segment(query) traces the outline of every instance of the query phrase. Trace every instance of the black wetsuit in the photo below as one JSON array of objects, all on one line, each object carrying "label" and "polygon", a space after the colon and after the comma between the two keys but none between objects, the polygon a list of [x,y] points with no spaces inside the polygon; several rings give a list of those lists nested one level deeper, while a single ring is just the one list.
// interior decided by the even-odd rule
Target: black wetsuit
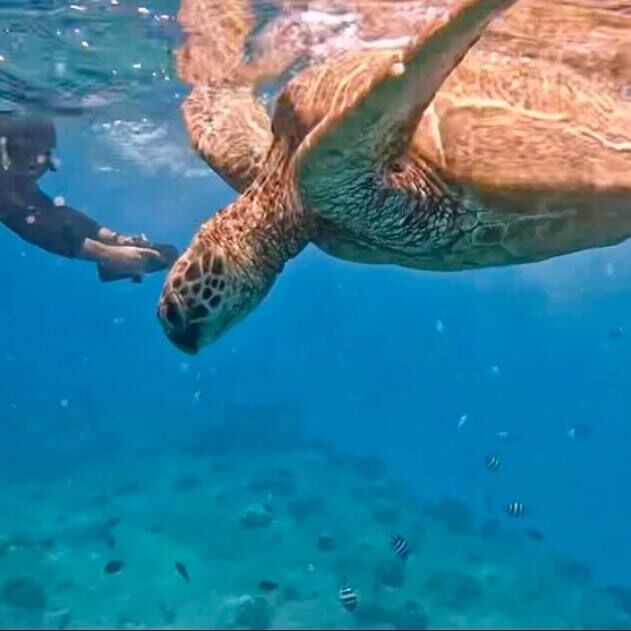
[{"label": "black wetsuit", "polygon": [[98,240],[98,233],[101,227],[96,221],[76,210],[64,205],[57,205],[36,186],[31,190],[17,192],[2,190],[2,180],[0,177],[0,221],[24,240],[54,254],[70,258],[78,257],[85,239]]},{"label": "black wetsuit", "polygon": [[[0,113],[0,221],[24,240],[49,252],[69,258],[75,258],[79,256],[86,239],[104,242],[99,236],[101,225],[83,213],[64,205],[56,205],[53,200],[41,191],[37,184],[38,179],[48,171],[56,169],[50,153],[56,144],[55,129],[49,120]],[[177,258],[177,248],[168,244],[152,244],[143,236],[123,236],[108,230],[109,238],[105,244],[111,246],[128,245],[155,251],[159,256],[147,259],[144,274],[168,268]],[[99,278],[105,282],[127,278],[138,282],[143,275],[136,273],[129,274],[100,261],[98,265]]]},{"label": "black wetsuit", "polygon": [[38,179],[48,171],[55,169],[51,154],[57,140],[53,123],[46,119],[19,116],[4,112],[0,117],[0,221],[23,239],[52,253],[73,259],[78,255],[86,238],[97,240],[101,225],[82,213],[66,206],[58,206],[40,190],[37,184]]}]

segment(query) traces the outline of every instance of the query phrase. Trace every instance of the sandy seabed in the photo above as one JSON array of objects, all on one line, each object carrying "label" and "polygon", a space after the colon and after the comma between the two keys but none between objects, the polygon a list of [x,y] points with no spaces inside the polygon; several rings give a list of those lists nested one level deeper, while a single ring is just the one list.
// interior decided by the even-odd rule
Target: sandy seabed
[{"label": "sandy seabed", "polygon": [[[389,478],[382,464],[341,454],[326,446],[292,439],[240,448],[247,428],[214,427],[178,446],[115,451],[108,458],[55,477],[4,481],[0,498],[0,626],[51,628],[227,628],[231,629],[328,628],[412,629],[433,628],[631,628],[631,591],[595,585],[587,568],[553,552],[521,530],[505,526],[502,519],[474,516],[463,502],[446,498],[429,504],[416,501],[405,487]],[[411,552],[406,562],[396,557],[389,541],[395,533],[407,538]],[[352,613],[343,608],[337,594],[343,583],[357,593],[358,605]]]}]

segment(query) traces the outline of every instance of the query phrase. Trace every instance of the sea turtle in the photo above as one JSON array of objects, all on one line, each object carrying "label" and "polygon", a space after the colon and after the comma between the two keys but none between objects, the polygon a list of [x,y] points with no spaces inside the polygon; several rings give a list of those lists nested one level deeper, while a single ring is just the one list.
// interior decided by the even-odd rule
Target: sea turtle
[{"label": "sea turtle", "polygon": [[[180,56],[180,74],[195,87],[183,110],[192,141],[209,163],[241,193],[237,199],[203,224],[166,279],[158,306],[158,316],[170,341],[189,354],[214,341],[256,307],[266,295],[285,263],[310,243],[339,258],[368,263],[386,263],[421,269],[448,271],[531,262],[583,249],[619,243],[631,233],[631,0],[439,0],[445,10],[404,48],[365,47],[336,54],[324,62],[308,65],[285,84],[276,100],[271,124],[255,94],[257,82],[267,69],[255,62],[225,63],[244,46],[253,18],[243,9],[248,0],[184,0],[181,16],[189,25],[189,40]],[[349,0],[349,5],[368,16],[374,3]],[[436,2],[410,0],[407,5],[421,9]],[[200,25],[211,22],[215,37],[205,36]]]}]

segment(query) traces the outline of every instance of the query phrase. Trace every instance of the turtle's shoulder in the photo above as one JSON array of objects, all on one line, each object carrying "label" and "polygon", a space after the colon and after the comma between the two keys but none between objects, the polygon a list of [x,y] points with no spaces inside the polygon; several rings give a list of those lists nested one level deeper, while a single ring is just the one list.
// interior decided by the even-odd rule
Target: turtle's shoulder
[{"label": "turtle's shoulder", "polygon": [[289,81],[281,90],[276,101],[272,121],[272,129],[275,136],[286,140],[295,148],[306,138],[308,134],[328,116],[330,120],[347,109],[355,94],[365,92],[368,85],[375,81],[375,77],[388,73],[400,49],[386,49],[384,50],[358,50],[341,52],[333,55],[325,62],[315,64],[304,69]]},{"label": "turtle's shoulder", "polygon": [[520,188],[544,191],[574,191],[585,188],[602,190],[623,189],[631,192],[631,100],[564,64],[537,57],[518,57],[479,50],[470,55],[450,76],[422,118],[411,144],[412,152],[440,169],[446,178],[478,187],[501,190]]}]

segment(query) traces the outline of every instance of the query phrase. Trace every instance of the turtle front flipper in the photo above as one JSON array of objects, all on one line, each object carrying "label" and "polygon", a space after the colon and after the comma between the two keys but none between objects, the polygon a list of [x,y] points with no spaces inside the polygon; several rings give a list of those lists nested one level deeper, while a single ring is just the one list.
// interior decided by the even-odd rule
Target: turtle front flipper
[{"label": "turtle front flipper", "polygon": [[435,23],[406,49],[398,51],[358,51],[333,67],[328,85],[334,96],[331,109],[310,133],[301,145],[297,159],[301,190],[308,200],[312,194],[317,198],[323,189],[328,189],[338,176],[348,179],[350,170],[374,173],[378,165],[387,166],[402,155],[426,108],[450,73],[479,38],[491,20],[514,4],[517,0],[464,0],[457,9]]},{"label": "turtle front flipper", "polygon": [[217,85],[199,85],[194,88],[182,107],[184,119],[192,145],[211,168],[217,172],[227,183],[239,192],[243,192],[256,178],[260,172],[272,141],[272,137],[269,119],[263,107],[256,98],[250,86],[246,85],[234,85],[225,83]]},{"label": "turtle front flipper", "polygon": [[248,39],[255,27],[254,0],[183,0],[178,18],[186,39],[177,54],[177,67],[180,78],[194,88],[181,107],[191,143],[205,161],[229,184],[240,192],[246,189],[258,175],[272,141],[270,118],[256,95],[256,89],[262,82],[271,80],[281,74],[291,59],[271,51],[267,57],[250,62],[245,61]]}]

